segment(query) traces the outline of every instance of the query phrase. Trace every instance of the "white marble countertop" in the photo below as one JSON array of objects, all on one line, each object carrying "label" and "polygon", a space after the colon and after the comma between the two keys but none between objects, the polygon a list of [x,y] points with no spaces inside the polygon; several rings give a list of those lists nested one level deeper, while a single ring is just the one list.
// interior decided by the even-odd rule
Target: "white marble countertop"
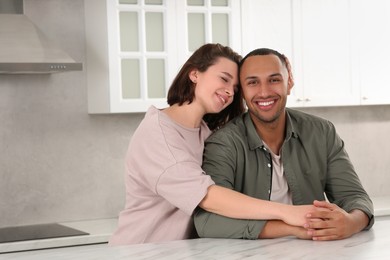
[{"label": "white marble countertop", "polygon": [[[76,236],[56,238],[23,241],[19,242],[0,243],[0,260],[1,258],[1,253],[4,253],[37,249],[54,248],[69,246],[86,245],[106,243],[113,232],[116,229],[117,221],[116,217],[111,219],[90,220],[84,221],[58,223],[60,224],[86,232],[90,234],[85,236]],[[376,217],[385,216],[390,216],[390,196],[385,196],[383,197],[376,197],[372,198],[374,205],[374,213]],[[390,228],[388,230],[390,234]]]},{"label": "white marble countertop", "polygon": [[376,218],[376,223],[370,231],[363,231],[347,239],[335,241],[321,241],[301,240],[289,237],[288,238],[255,240],[225,239],[204,239],[184,240],[160,243],[155,243],[126,246],[110,247],[106,244],[62,248],[30,251],[26,252],[12,253],[0,255],[0,259],[28,259],[32,260],[51,259],[61,260],[72,259],[157,259],[161,260],[186,259],[222,259],[226,260],[241,259],[338,259],[390,259],[390,216],[385,216]]}]

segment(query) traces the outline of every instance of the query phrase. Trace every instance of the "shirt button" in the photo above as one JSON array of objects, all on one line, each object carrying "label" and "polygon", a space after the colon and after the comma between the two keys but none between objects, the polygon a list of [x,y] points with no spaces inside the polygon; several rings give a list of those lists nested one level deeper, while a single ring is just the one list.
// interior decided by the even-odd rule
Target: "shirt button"
[{"label": "shirt button", "polygon": [[272,165],[268,163],[267,165],[270,169],[271,166]]},{"label": "shirt button", "polygon": [[271,190],[268,190],[269,195],[271,192]]}]

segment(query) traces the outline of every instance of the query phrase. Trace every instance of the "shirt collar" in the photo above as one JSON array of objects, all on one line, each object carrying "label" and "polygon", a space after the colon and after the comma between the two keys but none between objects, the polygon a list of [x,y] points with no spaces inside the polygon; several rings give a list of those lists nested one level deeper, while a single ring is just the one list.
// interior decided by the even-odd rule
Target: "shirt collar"
[{"label": "shirt collar", "polygon": [[299,136],[299,134],[297,130],[298,128],[295,121],[293,121],[290,115],[290,109],[286,108],[286,136],[285,141],[287,141],[291,138],[298,138]]},{"label": "shirt collar", "polygon": [[248,143],[249,147],[251,150],[255,150],[256,148],[263,147],[264,145],[263,141],[261,139],[258,135],[252,120],[250,116],[249,112],[246,112],[244,118],[244,125],[245,123],[247,133],[246,134],[248,137]]}]

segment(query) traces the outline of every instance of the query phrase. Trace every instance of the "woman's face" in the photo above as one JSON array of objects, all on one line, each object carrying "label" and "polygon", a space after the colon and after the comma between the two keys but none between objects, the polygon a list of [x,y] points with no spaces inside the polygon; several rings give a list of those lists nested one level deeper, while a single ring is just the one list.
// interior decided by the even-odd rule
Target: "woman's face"
[{"label": "woman's face", "polygon": [[195,89],[195,97],[193,103],[198,104],[200,109],[203,109],[204,114],[211,113],[218,113],[232,103],[234,94],[237,89],[238,83],[238,67],[236,63],[226,58],[220,57],[215,64],[211,66],[204,72],[200,72],[197,70],[193,70],[190,74],[190,79],[196,84]]}]

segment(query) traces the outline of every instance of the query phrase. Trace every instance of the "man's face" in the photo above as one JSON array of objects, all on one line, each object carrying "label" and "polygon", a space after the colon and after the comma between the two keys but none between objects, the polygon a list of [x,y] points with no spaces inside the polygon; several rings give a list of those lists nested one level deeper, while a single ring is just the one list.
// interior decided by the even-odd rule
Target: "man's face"
[{"label": "man's face", "polygon": [[242,87],[243,95],[252,118],[253,119],[262,123],[271,123],[276,121],[285,110],[287,99],[287,95],[289,95],[292,87],[292,82],[289,82],[289,73],[287,69],[276,55],[271,54],[269,55],[257,55],[248,57],[244,62],[240,72],[240,80]]}]

